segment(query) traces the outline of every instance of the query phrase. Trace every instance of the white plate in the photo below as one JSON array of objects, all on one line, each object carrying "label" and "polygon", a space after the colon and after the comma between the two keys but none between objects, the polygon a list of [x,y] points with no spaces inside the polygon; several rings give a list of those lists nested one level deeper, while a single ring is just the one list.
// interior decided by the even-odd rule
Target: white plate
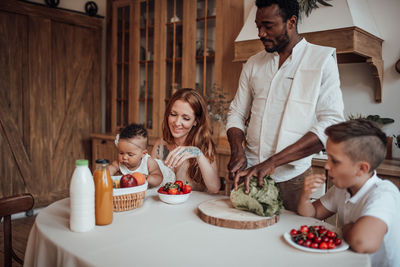
[{"label": "white plate", "polygon": [[303,246],[299,245],[293,241],[291,237],[289,232],[285,232],[283,236],[286,241],[291,245],[296,248],[304,251],[318,253],[332,253],[344,251],[348,249],[350,247],[349,246],[342,238],[342,242],[340,246],[337,246],[333,249],[316,249],[310,248]]}]

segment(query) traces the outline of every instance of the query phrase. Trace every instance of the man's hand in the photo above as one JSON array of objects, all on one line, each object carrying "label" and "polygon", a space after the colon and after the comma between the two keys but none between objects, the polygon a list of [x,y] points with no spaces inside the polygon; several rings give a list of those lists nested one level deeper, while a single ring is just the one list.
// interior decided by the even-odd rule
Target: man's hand
[{"label": "man's hand", "polygon": [[237,190],[240,180],[244,178],[245,192],[247,195],[249,192],[249,185],[251,177],[255,176],[258,180],[258,186],[263,186],[263,177],[264,177],[273,173],[275,168],[275,166],[273,162],[269,160],[268,160],[242,171],[240,171],[235,175],[234,182],[234,186],[235,190]]},{"label": "man's hand", "polygon": [[246,169],[247,165],[247,159],[245,154],[244,145],[245,139],[244,132],[241,130],[237,128],[229,128],[227,132],[227,135],[230,146],[231,154],[230,160],[227,167],[229,172],[229,179],[232,180],[236,176],[237,172]]},{"label": "man's hand", "polygon": [[242,171],[242,170],[246,169],[247,165],[247,160],[244,151],[243,151],[239,153],[232,153],[227,168],[228,166],[229,175],[229,179],[233,180],[238,171]]}]

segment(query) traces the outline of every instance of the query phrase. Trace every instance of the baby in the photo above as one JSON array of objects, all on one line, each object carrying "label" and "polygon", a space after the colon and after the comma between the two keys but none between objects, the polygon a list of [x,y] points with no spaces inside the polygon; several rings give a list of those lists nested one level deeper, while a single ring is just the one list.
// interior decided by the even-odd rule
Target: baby
[{"label": "baby", "polygon": [[118,149],[118,161],[113,161],[108,167],[110,175],[123,174],[121,175],[130,174],[135,172],[139,172],[145,175],[150,187],[159,186],[163,178],[160,168],[156,162],[147,152],[147,131],[142,125],[134,124],[130,124],[121,130],[121,132],[116,137],[115,143]]}]

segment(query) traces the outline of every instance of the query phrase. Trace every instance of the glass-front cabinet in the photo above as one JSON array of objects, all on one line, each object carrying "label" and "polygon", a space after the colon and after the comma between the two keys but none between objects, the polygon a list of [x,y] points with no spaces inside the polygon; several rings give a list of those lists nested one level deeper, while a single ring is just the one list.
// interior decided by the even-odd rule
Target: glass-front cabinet
[{"label": "glass-front cabinet", "polygon": [[140,86],[138,103],[139,105],[139,123],[144,124],[147,129],[153,129],[153,107],[154,85],[154,32],[154,0],[146,0],[140,2],[140,65],[139,87]]},{"label": "glass-front cabinet", "polygon": [[112,1],[108,0],[107,4],[108,14],[112,14],[108,24],[109,41],[107,48],[108,53],[107,102],[106,131],[114,133],[118,132],[121,127],[133,122],[143,124],[147,129],[151,140],[161,136],[161,125],[166,104],[170,97],[178,88],[196,88],[206,99],[216,87],[221,88],[233,96],[236,90],[241,68],[241,63],[234,63],[234,41],[243,24],[243,0],[116,0]]},{"label": "glass-front cabinet", "polygon": [[155,12],[155,0],[142,0],[138,1],[126,0],[112,1],[111,5],[112,17],[111,22],[110,69],[111,74],[109,84],[111,89],[109,95],[111,102],[109,106],[110,122],[110,127],[111,132],[118,132],[120,128],[125,126],[130,123],[135,122],[145,125],[149,132],[152,132],[154,127],[154,104],[153,100],[154,94],[155,43],[156,39]]},{"label": "glass-front cabinet", "polygon": [[129,119],[129,104],[130,82],[129,76],[132,74],[132,67],[130,58],[131,54],[129,47],[130,43],[131,29],[130,30],[132,15],[132,7],[129,1],[113,2],[113,14],[112,27],[113,37],[112,41],[111,62],[112,67],[111,76],[111,99],[114,101],[111,101],[111,127],[114,129],[123,125],[126,125]]},{"label": "glass-front cabinet", "polygon": [[167,99],[178,89],[182,87],[182,68],[183,46],[183,0],[167,0],[166,13],[166,19],[165,23],[166,31],[166,38],[165,42],[166,52],[166,57],[165,61],[166,67],[166,86],[165,90]]},{"label": "glass-front cabinet", "polygon": [[214,83],[215,52],[216,22],[216,0],[198,0],[196,14],[197,14],[196,23],[196,89],[205,96],[212,90]]}]

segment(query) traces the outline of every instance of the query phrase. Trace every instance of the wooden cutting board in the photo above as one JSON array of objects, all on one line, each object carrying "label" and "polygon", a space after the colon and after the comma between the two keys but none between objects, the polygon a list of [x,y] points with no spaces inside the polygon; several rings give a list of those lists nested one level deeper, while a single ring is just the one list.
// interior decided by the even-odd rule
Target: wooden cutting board
[{"label": "wooden cutting board", "polygon": [[215,199],[206,201],[199,204],[198,209],[198,213],[200,218],[205,222],[214,225],[228,228],[241,229],[254,229],[266,227],[274,224],[279,221],[279,215],[275,215],[271,217],[262,217],[250,212],[239,210],[234,208],[229,198],[223,198],[221,199]]}]

